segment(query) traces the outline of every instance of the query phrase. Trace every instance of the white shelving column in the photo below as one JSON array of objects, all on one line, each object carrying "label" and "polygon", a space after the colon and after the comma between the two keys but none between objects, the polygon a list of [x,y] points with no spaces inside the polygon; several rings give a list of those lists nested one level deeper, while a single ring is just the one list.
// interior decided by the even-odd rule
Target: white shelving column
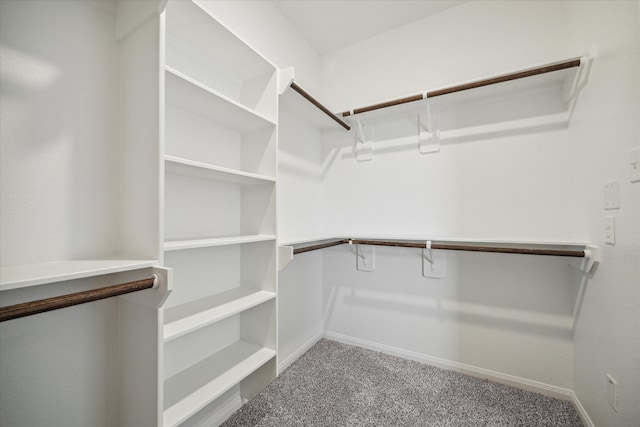
[{"label": "white shelving column", "polygon": [[164,306],[164,389],[163,426],[219,423],[276,376],[276,164],[277,142],[277,69],[222,25],[196,1],[169,1],[165,10],[164,175],[164,265],[173,269],[174,289]]}]

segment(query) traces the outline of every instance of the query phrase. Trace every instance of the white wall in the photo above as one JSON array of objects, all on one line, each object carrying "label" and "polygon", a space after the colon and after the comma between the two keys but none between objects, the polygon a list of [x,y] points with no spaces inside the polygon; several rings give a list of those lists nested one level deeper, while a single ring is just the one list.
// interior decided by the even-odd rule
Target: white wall
[{"label": "white wall", "polygon": [[[327,332],[413,352],[426,358],[439,358],[569,390],[573,387],[572,316],[580,282],[568,279],[571,269],[565,260],[543,257],[445,252],[446,272],[445,279],[427,279],[421,276],[420,251],[376,248],[376,272],[355,272],[355,258],[346,247],[326,252],[324,268],[325,325]],[[569,208],[567,174],[570,160],[566,128],[451,143],[443,142],[439,153],[420,155],[416,143],[396,148],[374,143],[374,160],[358,163],[353,156],[353,136],[325,139],[323,183],[326,229],[345,234],[407,234],[488,239],[562,241],[568,238]],[[564,42],[564,5],[560,2],[481,2],[471,2],[326,55],[322,60],[323,93],[346,109],[362,106],[528,66],[580,55],[582,50],[567,52]]]},{"label": "white wall", "polygon": [[[574,339],[574,390],[595,424],[599,426],[637,426],[640,421],[640,310],[640,192],[640,182],[631,183],[629,177],[628,152],[634,147],[640,147],[640,1],[620,1],[616,2],[567,2],[568,46],[578,46],[594,43],[598,51],[587,89],[580,97],[569,133],[570,168],[568,172],[572,221],[569,229],[573,236],[591,240],[602,248],[602,262],[593,276],[584,278],[585,290]],[[620,210],[603,210],[602,182],[615,179],[620,182]],[[611,374],[619,383],[619,412],[615,412],[607,403],[606,373]],[[612,246],[604,243],[604,216],[616,216],[616,244]]]},{"label": "white wall", "polygon": [[44,262],[75,258],[108,256],[118,252],[118,199],[119,177],[117,165],[119,152],[117,107],[118,97],[118,54],[114,31],[114,4],[105,1],[79,2],[10,1],[1,3],[0,39],[2,60],[2,106],[0,171],[2,215],[0,219],[2,266]]},{"label": "white wall", "polygon": [[[114,33],[115,5],[110,2],[43,1],[1,1],[0,5],[1,107],[0,161],[1,203],[0,229],[2,266],[17,265],[71,259],[109,256],[119,251],[119,211],[118,58],[118,48]],[[118,329],[118,300],[112,299],[2,323],[0,327],[0,425],[15,426],[51,425],[80,426],[112,426],[121,424],[119,400],[120,344]],[[112,284],[109,279],[95,278],[2,292],[2,306]]]}]

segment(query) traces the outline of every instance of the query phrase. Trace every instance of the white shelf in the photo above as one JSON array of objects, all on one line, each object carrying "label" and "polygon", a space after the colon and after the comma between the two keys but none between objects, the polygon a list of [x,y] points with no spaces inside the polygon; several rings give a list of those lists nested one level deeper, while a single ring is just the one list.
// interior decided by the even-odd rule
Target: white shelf
[{"label": "white shelf", "polygon": [[247,236],[236,236],[200,239],[175,240],[171,241],[166,241],[164,245],[164,251],[182,250],[209,247],[231,245],[269,241],[277,239],[275,235],[249,235]]},{"label": "white shelf", "polygon": [[243,341],[239,341],[204,360],[167,379],[165,385],[163,424],[165,427],[178,425],[230,389],[274,357],[276,353],[274,350],[262,347]]},{"label": "white shelf", "polygon": [[240,131],[255,131],[274,126],[276,123],[258,112],[247,107],[192,78],[166,65],[166,81],[166,102],[180,109],[192,112],[206,118]]},{"label": "white shelf", "polygon": [[39,285],[121,272],[151,267],[157,264],[157,260],[100,259],[96,260],[77,260],[53,262],[0,268],[0,290],[3,291]]},{"label": "white shelf", "polygon": [[165,310],[164,338],[166,342],[203,327],[238,313],[275,298],[275,292],[241,288],[235,289]]},{"label": "white shelf", "polygon": [[165,156],[166,172],[172,174],[184,175],[189,176],[245,185],[265,184],[274,183],[277,179],[268,176],[250,173],[186,159],[168,155]]},{"label": "white shelf", "polygon": [[167,6],[167,43],[173,45],[186,55],[204,61],[215,61],[216,66],[211,68],[219,69],[223,66],[225,74],[246,81],[273,71],[276,67],[243,40],[221,24],[218,20],[195,1],[170,1]]},{"label": "white shelf", "polygon": [[291,235],[287,236],[279,237],[278,242],[278,246],[290,246],[308,243],[312,243],[316,242],[319,243],[324,241],[337,240],[345,237],[337,237],[333,235]]}]

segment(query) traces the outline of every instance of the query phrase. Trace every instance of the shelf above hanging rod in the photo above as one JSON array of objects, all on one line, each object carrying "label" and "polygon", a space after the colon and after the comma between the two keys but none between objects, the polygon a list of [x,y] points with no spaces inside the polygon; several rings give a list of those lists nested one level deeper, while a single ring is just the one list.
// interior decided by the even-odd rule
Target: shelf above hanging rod
[{"label": "shelf above hanging rod", "polygon": [[581,258],[585,260],[584,270],[590,273],[599,260],[599,255],[597,246],[580,243],[519,242],[480,241],[456,239],[447,239],[432,240],[428,239],[382,238],[325,238],[316,240],[308,239],[302,241],[281,245],[281,249],[290,249],[282,263],[281,269],[285,268],[294,255],[346,244],[413,248],[422,249],[449,250],[475,252],[565,257],[574,258]]},{"label": "shelf above hanging rod", "polygon": [[582,66],[582,58],[576,58],[568,60],[506,74],[440,89],[424,92],[420,94],[409,96],[347,111],[340,113],[341,117],[346,117],[372,111],[413,102],[477,88],[549,73]]},{"label": "shelf above hanging rod", "polygon": [[59,309],[113,297],[156,287],[158,278],[155,276],[149,278],[91,290],[90,290],[22,303],[4,307],[0,307],[0,322],[14,319]]}]

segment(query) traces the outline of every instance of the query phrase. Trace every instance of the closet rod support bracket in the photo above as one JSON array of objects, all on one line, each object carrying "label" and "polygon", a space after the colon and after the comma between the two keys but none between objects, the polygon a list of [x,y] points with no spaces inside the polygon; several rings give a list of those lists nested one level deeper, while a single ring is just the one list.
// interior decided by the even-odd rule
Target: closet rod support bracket
[{"label": "closet rod support bracket", "polygon": [[585,247],[584,253],[585,259],[583,265],[583,270],[587,273],[593,273],[596,267],[599,263],[601,258],[600,257],[600,253],[599,248],[600,247],[596,246],[589,245]]}]

